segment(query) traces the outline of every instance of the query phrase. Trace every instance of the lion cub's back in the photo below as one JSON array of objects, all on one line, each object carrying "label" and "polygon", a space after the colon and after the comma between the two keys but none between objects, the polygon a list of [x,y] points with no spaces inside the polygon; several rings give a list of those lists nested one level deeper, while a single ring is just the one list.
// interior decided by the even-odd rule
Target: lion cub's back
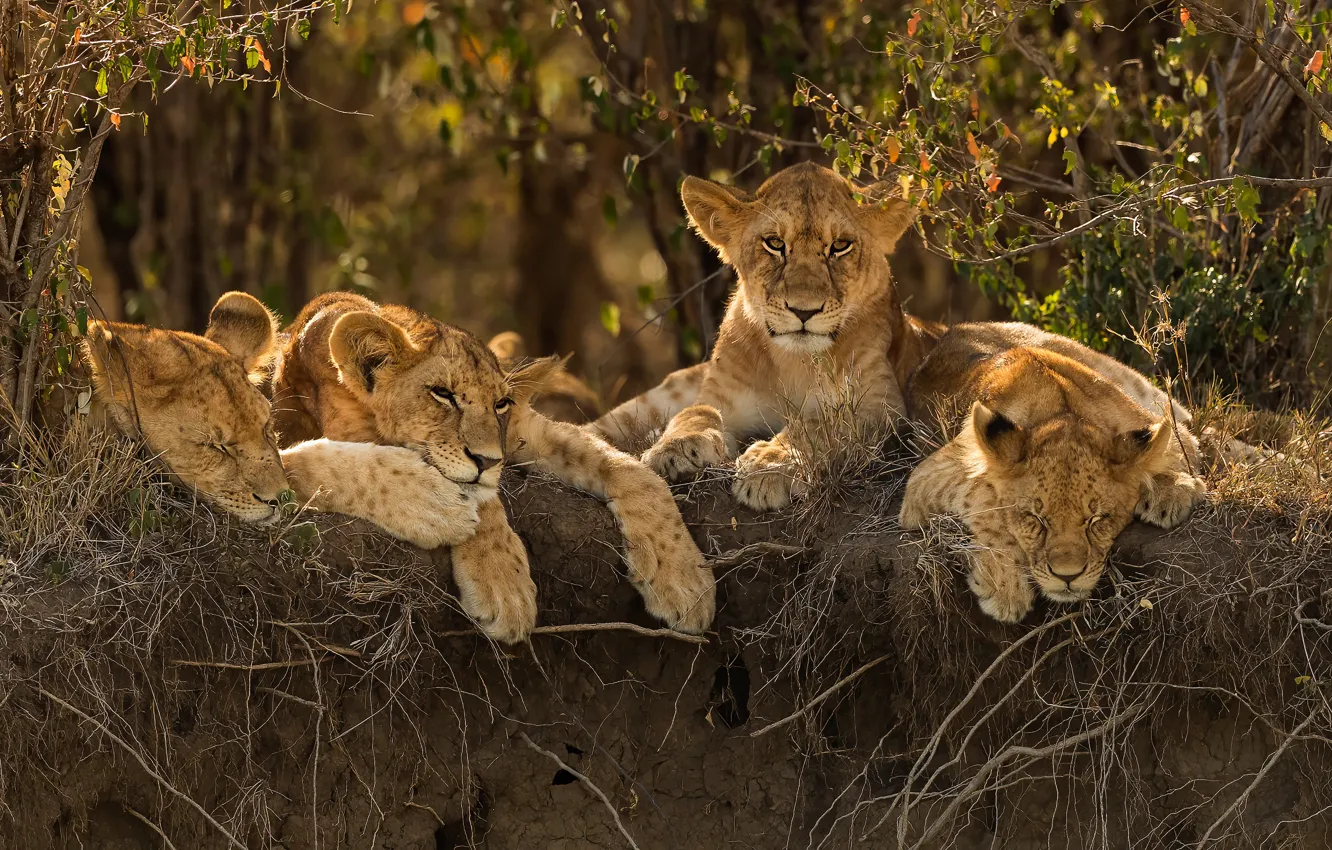
[{"label": "lion cub's back", "polygon": [[[1067,411],[1109,426],[1140,427],[1162,416],[1168,397],[1133,369],[1072,340],[1020,323],[967,323],[949,329],[907,382],[907,406],[912,419],[951,428],[965,416],[974,401],[982,399],[1022,424],[1030,424]],[[1191,419],[1188,413],[1176,403],[1176,416],[1185,424]]]}]

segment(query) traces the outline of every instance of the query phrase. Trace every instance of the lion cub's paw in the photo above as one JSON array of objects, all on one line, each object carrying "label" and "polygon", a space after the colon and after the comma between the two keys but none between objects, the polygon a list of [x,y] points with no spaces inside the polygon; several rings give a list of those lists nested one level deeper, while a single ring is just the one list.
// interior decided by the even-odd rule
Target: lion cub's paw
[{"label": "lion cub's paw", "polygon": [[752,444],[736,461],[736,478],[733,489],[734,496],[744,505],[757,510],[772,510],[784,508],[807,490],[807,483],[801,478],[797,455],[792,449],[778,442],[767,440],[759,440]]},{"label": "lion cub's paw", "polygon": [[694,477],[707,467],[723,465],[727,459],[724,435],[719,429],[710,429],[664,437],[643,454],[642,461],[662,477],[674,481]]},{"label": "lion cub's paw", "polygon": [[668,490],[663,487],[660,493],[654,493],[649,489],[631,499],[612,500],[609,505],[622,530],[630,581],[639,592],[649,613],[677,631],[700,635],[712,621],[715,613],[715,579],[679,515]]},{"label": "lion cub's paw", "polygon": [[1030,611],[1034,602],[1034,593],[1025,572],[1015,563],[990,551],[986,551],[972,556],[968,585],[977,598],[983,612],[994,619],[1006,623],[1014,623],[1023,619]]},{"label": "lion cub's paw", "polygon": [[479,505],[488,498],[494,498],[494,492],[457,484],[423,461],[414,451],[415,458],[395,455],[384,459],[380,473],[388,476],[392,488],[388,497],[373,506],[374,515],[367,518],[399,538],[426,549],[460,543],[472,537],[476,530]]},{"label": "lion cub's paw", "polygon": [[526,550],[518,537],[509,530],[510,539],[495,539],[501,535],[487,534],[484,541],[477,537],[452,549],[453,570],[463,611],[492,639],[511,644],[526,640],[535,626],[537,609],[536,587],[531,578]]},{"label": "lion cub's paw", "polygon": [[1145,490],[1135,510],[1135,516],[1144,521],[1165,529],[1174,528],[1188,519],[1196,505],[1204,499],[1207,491],[1205,483],[1199,478],[1187,473],[1156,476],[1149,490]]},{"label": "lion cub's paw", "polygon": [[899,513],[898,524],[903,529],[920,529],[925,528],[929,521],[930,517],[924,506],[920,501],[913,499],[909,488],[907,495],[904,499]]}]

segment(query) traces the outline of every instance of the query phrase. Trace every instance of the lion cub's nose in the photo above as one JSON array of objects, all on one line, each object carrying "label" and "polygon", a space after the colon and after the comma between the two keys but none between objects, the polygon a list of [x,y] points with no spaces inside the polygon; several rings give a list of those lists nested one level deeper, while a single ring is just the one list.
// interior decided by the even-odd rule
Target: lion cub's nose
[{"label": "lion cub's nose", "polygon": [[464,448],[464,454],[478,467],[478,472],[484,472],[489,469],[500,463],[502,458],[484,456],[475,454],[469,449]]},{"label": "lion cub's nose", "polygon": [[807,310],[801,309],[797,309],[788,304],[786,306],[788,310],[801,321],[802,325],[808,321],[808,320],[822,311],[824,305],[820,305],[816,308]]}]

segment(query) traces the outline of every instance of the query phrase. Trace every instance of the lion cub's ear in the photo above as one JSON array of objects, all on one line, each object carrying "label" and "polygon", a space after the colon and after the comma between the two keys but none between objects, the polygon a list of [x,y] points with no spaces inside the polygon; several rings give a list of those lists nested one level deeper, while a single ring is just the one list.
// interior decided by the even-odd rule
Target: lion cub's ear
[{"label": "lion cub's ear", "polygon": [[[89,366],[94,391],[104,403],[127,404],[131,397],[130,385],[134,377],[132,367],[137,355],[132,341],[125,341],[105,322],[98,320],[89,320],[87,335],[83,342],[84,355]],[[125,327],[126,333],[133,334],[129,327]]]},{"label": "lion cub's ear", "polygon": [[489,349],[501,362],[518,360],[526,356],[527,350],[524,339],[517,333],[513,331],[505,331],[491,338],[487,345]]},{"label": "lion cub's ear", "polygon": [[276,353],[276,318],[257,298],[242,292],[232,291],[221,295],[210,313],[209,324],[205,337],[221,346],[242,363],[248,374],[266,367]]},{"label": "lion cub's ear", "polygon": [[739,188],[692,176],[685,176],[681,188],[681,199],[692,225],[707,242],[723,253],[723,260],[729,262],[724,254],[728,245],[733,241],[748,222],[753,212],[750,204],[754,198]]},{"label": "lion cub's ear", "polygon": [[329,339],[331,358],[338,370],[341,382],[357,395],[367,397],[374,392],[377,371],[387,365],[400,360],[415,350],[405,330],[373,312],[359,311],[344,314],[334,323]]},{"label": "lion cub's ear", "polygon": [[1026,431],[1001,414],[989,408],[978,401],[973,404],[971,415],[976,441],[988,460],[1007,466],[1013,466],[1025,460],[1028,439]]},{"label": "lion cub's ear", "polygon": [[1172,441],[1175,437],[1173,430],[1167,422],[1159,422],[1145,428],[1133,430],[1116,435],[1112,443],[1111,458],[1115,463],[1126,466],[1132,466],[1141,471],[1152,474],[1166,470],[1170,465],[1169,453]]},{"label": "lion cub's ear", "polygon": [[569,357],[550,356],[526,362],[506,374],[506,381],[510,390],[510,395],[516,404],[527,404],[532,397],[548,387],[549,382],[562,372]]},{"label": "lion cub's ear", "polygon": [[900,190],[896,184],[880,182],[867,187],[861,193],[865,198],[860,215],[861,222],[874,237],[882,253],[891,254],[900,238],[913,224],[919,213],[919,206],[904,200],[897,194]]}]

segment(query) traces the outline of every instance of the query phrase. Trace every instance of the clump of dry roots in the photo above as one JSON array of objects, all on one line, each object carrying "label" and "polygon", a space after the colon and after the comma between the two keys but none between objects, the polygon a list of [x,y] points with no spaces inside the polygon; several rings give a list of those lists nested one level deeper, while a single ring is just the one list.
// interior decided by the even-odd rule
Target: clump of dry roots
[{"label": "clump of dry roots", "polygon": [[1118,542],[1109,576],[1091,602],[1074,607],[1042,603],[1023,625],[1004,626],[983,617],[963,584],[968,533],[959,521],[943,518],[924,535],[899,531],[893,522],[907,468],[940,442],[929,434],[838,441],[838,427],[814,426],[832,462],[806,469],[814,494],[792,524],[791,541],[815,548],[809,563],[772,588],[771,618],[740,630],[738,638],[763,659],[761,695],[796,694],[787,711],[774,707],[752,735],[786,734],[834,780],[796,827],[795,845],[923,848],[961,846],[1137,847],[1324,846],[1332,834],[1332,684],[1332,441],[1326,424],[1312,417],[1256,415],[1214,398],[1197,415],[1216,446],[1235,436],[1265,448],[1237,467],[1216,460],[1206,473],[1213,496],[1184,527],[1170,534],[1135,525]]}]

